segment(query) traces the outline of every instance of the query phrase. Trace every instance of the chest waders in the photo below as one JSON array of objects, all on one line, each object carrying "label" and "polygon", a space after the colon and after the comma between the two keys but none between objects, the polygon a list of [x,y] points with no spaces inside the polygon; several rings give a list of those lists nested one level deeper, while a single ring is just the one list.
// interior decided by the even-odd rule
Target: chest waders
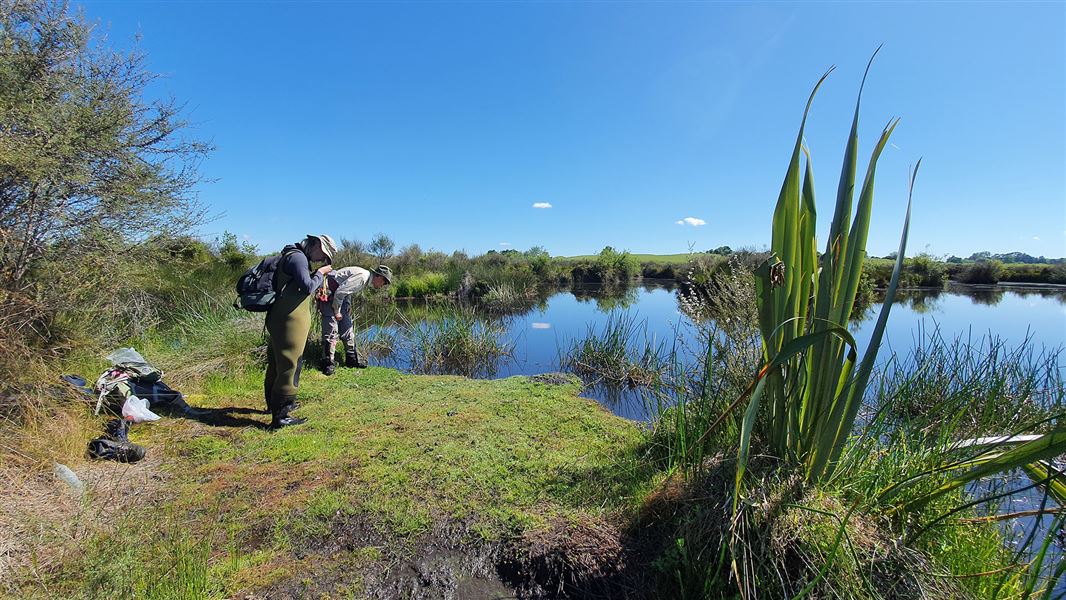
[{"label": "chest waders", "polygon": [[303,354],[311,324],[311,296],[302,293],[290,284],[293,278],[279,266],[277,277],[277,287],[281,292],[267,313],[265,324],[268,335],[267,358],[268,362],[264,383],[264,392],[268,408],[272,415],[272,428],[295,422],[287,413],[295,408],[297,390],[303,362]]}]

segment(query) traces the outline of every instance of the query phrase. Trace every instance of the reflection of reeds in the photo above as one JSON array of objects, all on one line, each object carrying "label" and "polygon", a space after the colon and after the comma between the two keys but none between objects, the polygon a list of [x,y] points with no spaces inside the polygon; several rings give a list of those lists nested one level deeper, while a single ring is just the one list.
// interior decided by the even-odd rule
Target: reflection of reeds
[{"label": "reflection of reeds", "polygon": [[659,382],[664,364],[663,358],[664,343],[648,339],[646,321],[637,321],[635,316],[625,313],[610,313],[600,332],[591,323],[584,338],[572,341],[570,347],[560,359],[561,368],[593,381],[632,386],[647,386]]}]

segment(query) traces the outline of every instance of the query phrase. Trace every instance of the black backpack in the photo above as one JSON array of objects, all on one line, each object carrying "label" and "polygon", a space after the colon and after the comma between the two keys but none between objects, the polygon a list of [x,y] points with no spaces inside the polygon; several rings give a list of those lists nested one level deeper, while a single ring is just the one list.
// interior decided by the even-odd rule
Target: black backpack
[{"label": "black backpack", "polygon": [[233,307],[255,312],[265,312],[269,310],[280,290],[275,290],[275,282],[278,266],[285,257],[299,250],[294,247],[284,249],[281,254],[266,258],[243,274],[238,280],[236,286],[238,297],[233,303]]}]

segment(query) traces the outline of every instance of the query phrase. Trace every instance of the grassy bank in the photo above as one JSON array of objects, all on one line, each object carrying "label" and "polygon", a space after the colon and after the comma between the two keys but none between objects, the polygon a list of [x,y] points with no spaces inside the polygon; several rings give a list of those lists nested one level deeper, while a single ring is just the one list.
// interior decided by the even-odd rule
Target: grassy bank
[{"label": "grassy bank", "polygon": [[[611,528],[617,515],[634,511],[657,478],[640,460],[646,442],[639,428],[576,396],[577,386],[564,377],[554,384],[519,378],[488,382],[443,376],[408,376],[386,368],[343,370],[331,379],[314,372],[304,375],[300,414],[311,419],[307,425],[274,433],[264,429],[259,373],[209,377],[191,402],[227,414],[229,427],[176,419],[136,427],[131,438],[149,449],[150,460],[130,466],[73,461],[72,468],[90,483],[84,504],[61,516],[68,526],[55,523],[54,536],[44,536],[6,585],[8,592],[24,596],[127,597],[165,583],[168,591],[147,597],[240,597],[253,593],[362,595],[405,584],[403,568],[411,561],[436,559],[423,553],[433,543],[458,555],[489,551],[498,563],[523,539],[562,544],[552,536],[581,535]],[[91,523],[91,513],[118,492],[140,496],[137,510],[105,523]],[[425,567],[441,577],[455,576],[456,564]],[[93,478],[92,471],[109,471],[110,477]],[[143,488],[138,484],[158,478],[159,483]],[[484,584],[499,576],[486,572]]]},{"label": "grassy bank", "polygon": [[[675,597],[704,588],[700,597],[728,597],[736,588],[720,550],[725,547],[735,468],[725,437],[714,441],[727,451],[710,455],[699,477],[684,479],[668,475],[660,434],[621,419],[578,395],[578,384],[562,375],[488,381],[449,376],[417,376],[374,367],[366,370],[343,370],[330,379],[314,371],[305,373],[299,414],[310,419],[306,425],[277,432],[264,430],[260,373],[248,370],[206,376],[190,397],[191,403],[217,411],[222,426],[172,418],[134,428],[132,439],[148,448],[149,458],[138,464],[93,463],[65,457],[88,487],[84,499],[72,499],[63,484],[44,474],[23,481],[5,505],[5,517],[36,533],[9,564],[3,590],[11,597],[73,597],[214,598],[256,596],[305,597],[600,597]],[[789,573],[789,588],[813,582],[820,597],[885,597],[984,598],[995,587],[1004,598],[1020,589],[1018,577],[972,577],[1012,563],[993,522],[950,523],[926,536],[920,545],[901,547],[887,507],[872,502],[846,522],[848,553],[835,554],[839,528],[854,501],[918,465],[912,445],[868,446],[870,439],[857,439],[848,467],[855,474],[820,492],[782,477],[767,459],[749,467],[747,490],[757,501],[749,512],[749,538],[764,561],[760,581]],[[957,493],[931,508],[930,514],[961,500]],[[164,358],[164,367],[178,366],[178,356]]]}]

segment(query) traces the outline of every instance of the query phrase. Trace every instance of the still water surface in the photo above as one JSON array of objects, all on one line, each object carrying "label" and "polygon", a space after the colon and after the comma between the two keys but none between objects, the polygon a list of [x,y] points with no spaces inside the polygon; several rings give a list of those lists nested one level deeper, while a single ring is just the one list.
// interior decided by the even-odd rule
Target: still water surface
[{"label": "still water surface", "polygon": [[[975,344],[990,336],[1001,337],[1009,348],[1027,341],[1038,350],[1066,347],[1066,289],[993,286],[952,286],[942,291],[901,291],[891,312],[879,359],[882,363],[894,352],[905,356],[921,337],[937,332],[947,341],[960,337]],[[597,287],[555,292],[539,305],[523,313],[501,318],[506,331],[504,338],[514,346],[513,356],[500,361],[491,374],[495,378],[560,371],[560,358],[573,340],[585,337],[590,329],[600,331],[612,312],[632,315],[646,325],[646,337],[655,346],[664,341],[668,347],[677,337],[692,343],[694,333],[686,316],[679,310],[676,291],[672,286],[650,284],[610,295]],[[584,393],[620,416],[637,420],[648,420],[650,415],[637,391],[592,386]],[[862,352],[867,348],[881,307],[875,303],[853,322],[851,328]],[[400,354],[384,363],[406,369],[410,363]],[[643,344],[645,335],[639,335],[634,343]]]}]

